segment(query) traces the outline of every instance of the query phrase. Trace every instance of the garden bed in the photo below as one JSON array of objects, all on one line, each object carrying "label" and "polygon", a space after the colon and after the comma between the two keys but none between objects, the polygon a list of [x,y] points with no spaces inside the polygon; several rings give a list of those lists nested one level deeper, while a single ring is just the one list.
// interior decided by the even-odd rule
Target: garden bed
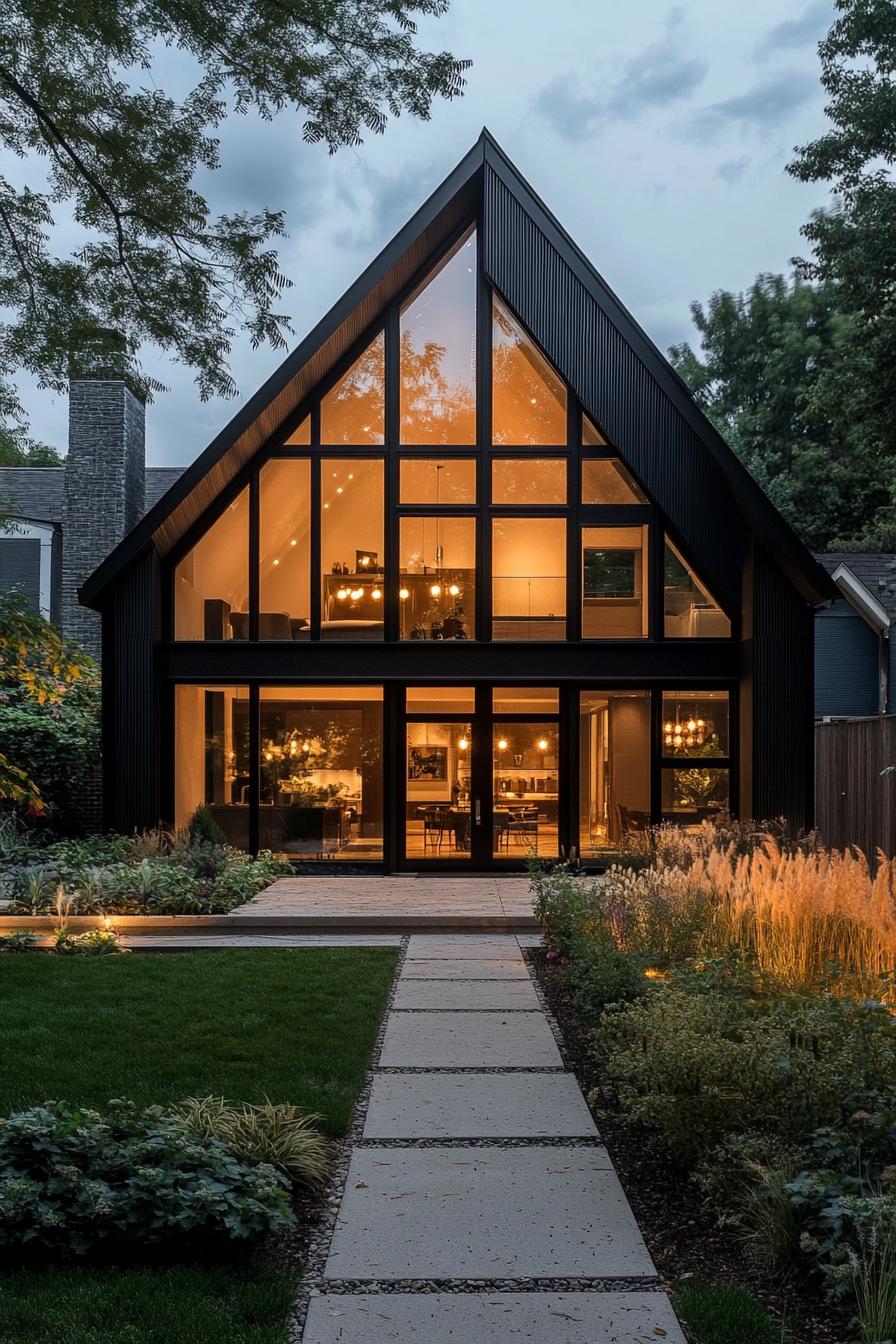
[{"label": "garden bed", "polygon": [[[819,1294],[791,1276],[769,1274],[768,1268],[746,1254],[742,1239],[733,1232],[725,1231],[706,1206],[687,1174],[651,1145],[649,1137],[606,1098],[601,1105],[591,1104],[602,1140],[607,1148],[660,1276],[674,1289],[691,1278],[704,1282],[720,1282],[744,1288],[790,1331],[781,1338],[782,1344],[835,1344],[846,1338],[843,1318],[834,1319],[830,1307],[820,1300]],[[589,1042],[593,1025],[576,1007],[569,993],[563,968],[547,960],[544,949],[533,949],[525,954],[533,964],[547,1002],[563,1033],[565,1054],[587,1098],[600,1091],[601,1080]]]}]

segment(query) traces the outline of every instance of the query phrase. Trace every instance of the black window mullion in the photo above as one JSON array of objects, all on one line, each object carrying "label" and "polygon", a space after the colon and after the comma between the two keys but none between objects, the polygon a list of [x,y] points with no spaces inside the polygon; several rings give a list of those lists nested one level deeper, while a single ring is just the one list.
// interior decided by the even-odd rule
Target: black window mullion
[{"label": "black window mullion", "polygon": [[253,683],[249,688],[249,849],[254,855],[258,852],[260,840],[260,820],[259,816],[260,798],[260,694],[258,685]]},{"label": "black window mullion", "polygon": [[320,627],[322,600],[321,549],[321,458],[318,454],[311,459],[310,522],[310,574],[311,584],[309,621],[310,625],[310,641],[320,640]]},{"label": "black window mullion", "polygon": [[258,469],[252,473],[249,484],[249,641],[257,641],[259,637],[260,549],[260,473]]},{"label": "black window mullion", "polygon": [[664,532],[655,514],[649,525],[648,544],[649,572],[648,611],[648,639],[661,640],[664,636]]},{"label": "black window mullion", "polygon": [[662,780],[662,690],[654,687],[651,692],[651,729],[649,747],[650,789],[650,807],[652,824],[658,824],[661,818]]}]

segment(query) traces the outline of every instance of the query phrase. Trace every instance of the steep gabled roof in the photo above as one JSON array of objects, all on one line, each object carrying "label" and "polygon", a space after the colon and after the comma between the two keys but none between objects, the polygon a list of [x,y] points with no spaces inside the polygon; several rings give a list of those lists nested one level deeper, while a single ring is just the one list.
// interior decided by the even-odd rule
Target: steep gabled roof
[{"label": "steep gabled roof", "polygon": [[682,381],[485,129],[474,147],[305,339],[82,586],[80,597],[86,605],[101,607],[106,590],[120,572],[151,545],[164,557],[259,449],[264,446],[404,288],[426,262],[466,222],[479,215],[485,274],[526,324],[594,420],[625,455],[673,520],[686,505],[692,514],[691,550],[729,594],[734,592],[744,538],[733,538],[723,514],[732,496],[747,528],[766,546],[807,601],[817,605],[837,595],[828,575],[809,553],[694,402]]}]

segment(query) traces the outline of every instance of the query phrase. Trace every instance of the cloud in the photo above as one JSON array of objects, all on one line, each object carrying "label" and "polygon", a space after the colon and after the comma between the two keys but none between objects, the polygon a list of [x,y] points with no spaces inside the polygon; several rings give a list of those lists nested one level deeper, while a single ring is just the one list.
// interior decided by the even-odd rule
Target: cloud
[{"label": "cloud", "polygon": [[754,53],[756,61],[764,61],[786,49],[814,47],[836,18],[831,0],[820,0],[810,4],[796,17],[782,21],[769,30],[757,44]]},{"label": "cloud", "polygon": [[592,93],[584,89],[578,76],[571,74],[556,77],[540,90],[533,102],[534,110],[564,139],[577,142],[589,139],[604,125],[624,118],[631,119],[653,108],[662,107],[688,96],[702,83],[709,69],[709,62],[690,54],[683,11],[676,7],[668,14],[663,35],[623,64],[620,75],[608,84],[595,77],[598,91]]},{"label": "cloud", "polygon": [[707,106],[694,113],[687,121],[684,129],[686,138],[696,142],[702,142],[713,138],[721,131],[732,129],[768,131],[773,129],[788,118],[799,108],[808,102],[817,91],[818,83],[814,76],[806,72],[784,71],[761,80],[743,93]]},{"label": "cloud", "polygon": [[406,223],[425,200],[438,180],[431,166],[425,167],[418,162],[406,164],[394,173],[383,172],[371,166],[369,161],[363,160],[358,163],[358,171],[340,185],[339,195],[344,223],[332,236],[339,247],[354,249],[384,245],[402,225]]},{"label": "cloud", "polygon": [[715,170],[715,176],[730,186],[735,186],[742,180],[749,165],[749,159],[745,156],[737,159],[727,160],[718,164]]}]

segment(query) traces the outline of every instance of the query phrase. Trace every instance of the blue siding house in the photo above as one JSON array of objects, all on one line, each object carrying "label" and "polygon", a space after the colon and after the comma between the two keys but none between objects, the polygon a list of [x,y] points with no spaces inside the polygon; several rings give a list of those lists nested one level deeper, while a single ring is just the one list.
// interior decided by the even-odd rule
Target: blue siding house
[{"label": "blue siding house", "polygon": [[896,554],[818,554],[817,559],[830,573],[842,596],[830,605],[815,611],[815,719],[866,717],[896,712],[896,634],[891,638],[891,624],[896,623]]}]

